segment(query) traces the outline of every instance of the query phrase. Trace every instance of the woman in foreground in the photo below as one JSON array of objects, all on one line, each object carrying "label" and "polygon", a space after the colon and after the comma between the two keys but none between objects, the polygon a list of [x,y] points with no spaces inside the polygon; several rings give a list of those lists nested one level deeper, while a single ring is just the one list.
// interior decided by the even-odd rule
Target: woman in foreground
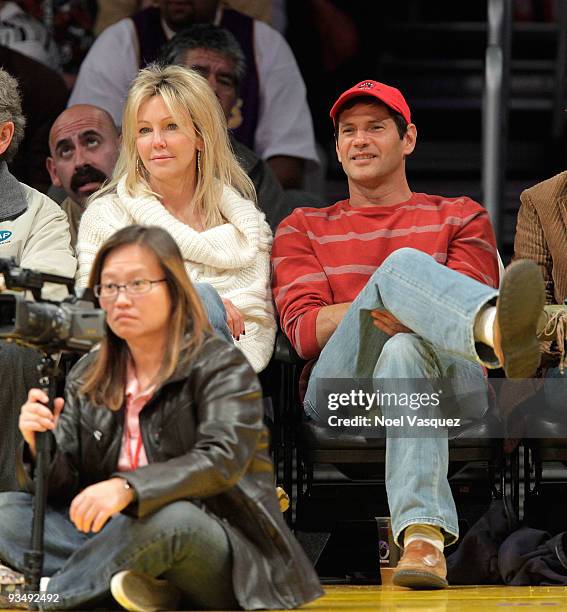
[{"label": "woman in foreground", "polygon": [[[65,399],[57,398],[53,415],[44,404],[48,398],[38,389],[31,390],[26,404],[22,408],[19,426],[25,441],[24,462],[28,475],[33,465],[36,432],[53,430],[57,444],[50,471],[48,510],[46,516],[44,574],[51,576],[47,592],[59,596],[44,608],[81,609],[103,605],[111,595],[127,610],[293,608],[322,594],[316,575],[282,518],[275,494],[266,431],[262,423],[261,389],[256,376],[242,353],[212,333],[204,311],[185,271],[183,259],[173,239],[161,228],[132,226],[119,231],[102,246],[93,263],[89,282],[107,315],[107,333],[100,346],[78,362],[66,380]],[[33,497],[27,493],[0,493],[0,559],[21,572],[24,552],[29,547]]]}]

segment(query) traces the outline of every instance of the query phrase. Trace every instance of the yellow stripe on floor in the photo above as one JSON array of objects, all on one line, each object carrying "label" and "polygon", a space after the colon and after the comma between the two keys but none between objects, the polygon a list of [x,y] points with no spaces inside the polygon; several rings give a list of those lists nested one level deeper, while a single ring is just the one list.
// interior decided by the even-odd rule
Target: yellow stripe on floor
[{"label": "yellow stripe on floor", "polygon": [[567,587],[520,587],[486,586],[454,587],[438,591],[415,591],[393,587],[359,586],[327,586],[324,597],[302,608],[306,610],[337,612],[352,610],[359,612],[371,611],[396,612],[423,610],[428,612],[461,611],[465,612],[469,610],[489,612],[503,612],[514,609],[523,610],[567,610]]}]

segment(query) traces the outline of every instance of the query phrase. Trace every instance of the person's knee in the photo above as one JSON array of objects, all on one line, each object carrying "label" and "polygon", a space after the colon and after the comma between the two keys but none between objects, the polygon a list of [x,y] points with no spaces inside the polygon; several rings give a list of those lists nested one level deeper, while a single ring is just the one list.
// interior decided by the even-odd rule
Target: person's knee
[{"label": "person's knee", "polygon": [[32,496],[28,493],[16,491],[10,492],[0,492],[0,513],[8,509],[12,509],[13,507],[32,502]]},{"label": "person's knee", "polygon": [[213,286],[208,283],[195,283],[194,287],[201,299],[205,304],[213,304],[222,306],[222,301],[219,294]]},{"label": "person's knee", "polygon": [[413,360],[422,356],[426,353],[425,343],[421,337],[411,333],[397,333],[386,341],[382,350],[382,354],[390,354],[398,356],[401,359],[408,359]]},{"label": "person's knee", "polygon": [[409,247],[403,247],[394,251],[386,257],[378,270],[383,267],[387,268],[392,267],[401,267],[402,269],[406,269],[410,266],[419,266],[419,263],[425,260],[431,260],[432,256],[417,249]]},{"label": "person's knee", "polygon": [[213,317],[219,317],[226,321],[226,313],[224,305],[220,296],[214,287],[207,283],[196,283],[194,287],[198,294],[210,318]]},{"label": "person's knee", "polygon": [[148,517],[146,523],[154,524],[152,525],[160,530],[163,527],[177,527],[185,529],[196,526],[200,523],[199,516],[202,512],[196,505],[189,501],[183,500],[179,500],[166,505],[161,508]]}]

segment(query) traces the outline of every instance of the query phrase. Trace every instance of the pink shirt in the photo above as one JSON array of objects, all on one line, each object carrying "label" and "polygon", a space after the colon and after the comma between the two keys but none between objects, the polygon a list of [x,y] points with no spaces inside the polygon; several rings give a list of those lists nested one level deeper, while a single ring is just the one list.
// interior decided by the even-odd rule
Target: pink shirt
[{"label": "pink shirt", "polygon": [[136,462],[137,449],[139,448],[138,463],[137,467],[141,467],[148,464],[147,456],[141,438],[141,434],[139,422],[139,415],[142,409],[151,398],[155,390],[155,384],[144,390],[140,390],[140,384],[133,366],[130,362],[127,369],[126,398],[126,411],[124,423],[124,432],[121,450],[118,462],[117,470],[122,472],[132,471]]}]

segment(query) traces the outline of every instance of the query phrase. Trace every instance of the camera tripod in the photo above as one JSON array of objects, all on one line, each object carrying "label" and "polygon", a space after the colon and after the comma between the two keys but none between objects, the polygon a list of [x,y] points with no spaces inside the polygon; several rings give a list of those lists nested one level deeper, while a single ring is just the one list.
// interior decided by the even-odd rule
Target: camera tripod
[{"label": "camera tripod", "polygon": [[[34,476],[34,493],[31,548],[24,555],[24,572],[26,593],[31,595],[39,592],[44,558],[44,527],[47,498],[49,468],[54,441],[53,432],[46,431],[36,433],[36,452]],[[55,397],[55,377],[59,371],[59,363],[62,353],[60,352],[52,354],[42,351],[43,357],[38,367],[40,388],[46,393],[49,399],[47,407],[51,408]],[[30,610],[38,609],[37,604],[30,603]]]}]

